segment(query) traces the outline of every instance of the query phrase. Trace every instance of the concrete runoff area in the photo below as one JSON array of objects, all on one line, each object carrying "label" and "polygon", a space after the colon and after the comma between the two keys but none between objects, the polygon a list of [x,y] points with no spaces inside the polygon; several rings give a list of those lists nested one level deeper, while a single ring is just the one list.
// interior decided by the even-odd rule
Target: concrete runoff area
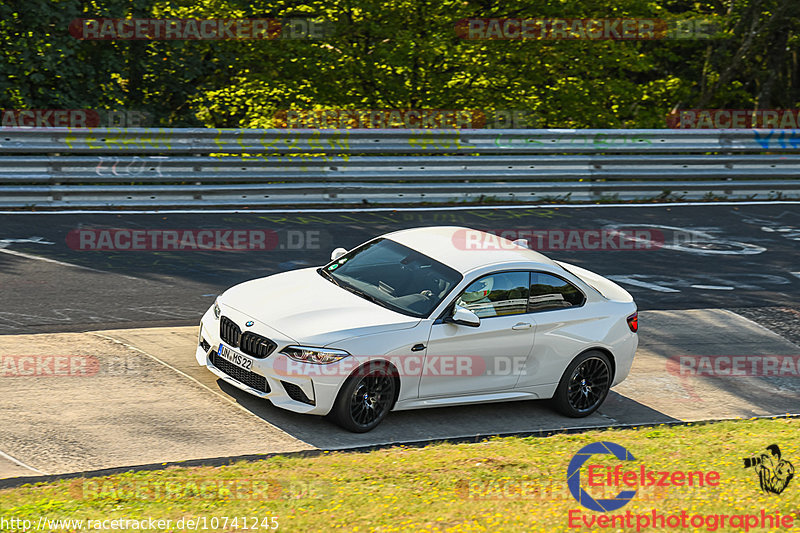
[{"label": "concrete runoff area", "polygon": [[12,458],[0,456],[0,478],[8,478],[21,477],[35,475],[41,475],[41,472],[29,466],[20,463]]},{"label": "concrete runoff area", "polygon": [[763,373],[762,363],[773,356],[797,363],[800,347],[754,323],[727,310],[701,310],[640,312],[640,346],[629,378],[613,389],[603,406],[587,419],[568,419],[552,411],[546,401],[525,401],[407,411],[391,413],[379,427],[365,435],[346,432],[323,417],[290,413],[234,388],[195,363],[196,327],[128,329],[95,332],[0,336],[1,353],[17,356],[61,356],[50,368],[82,370],[71,375],[1,377],[4,393],[0,398],[0,478],[53,474],[185,460],[318,449],[331,450],[429,440],[443,440],[483,435],[570,430],[586,428],[775,415],[800,412],[800,381],[797,369]]},{"label": "concrete runoff area", "polygon": [[[730,311],[706,310],[640,312],[640,343],[630,377],[612,390],[618,394],[637,401],[656,411],[684,421],[696,421],[712,419],[743,418],[800,413],[800,347],[761,326]],[[607,403],[600,410],[610,411]]]},{"label": "concrete runoff area", "polygon": [[[1,377],[4,393],[0,402],[0,451],[22,463],[48,474],[210,457],[309,449],[309,445],[273,427],[176,372],[134,349],[93,333],[64,333],[9,336],[0,336],[0,347],[6,366],[18,362],[22,371],[25,356],[37,356],[36,376]],[[193,358],[193,341],[186,345],[188,357]]]}]

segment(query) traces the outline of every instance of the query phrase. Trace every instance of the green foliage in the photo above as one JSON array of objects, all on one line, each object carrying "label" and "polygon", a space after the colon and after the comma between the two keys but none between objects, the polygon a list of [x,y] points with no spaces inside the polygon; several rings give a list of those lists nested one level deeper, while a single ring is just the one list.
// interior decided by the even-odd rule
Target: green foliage
[{"label": "green foliage", "polygon": [[[516,0],[497,3],[484,0],[317,0],[301,3],[288,0],[205,0],[196,2],[159,0],[7,0],[0,4],[0,109],[135,109],[149,112],[155,126],[271,127],[275,110],[291,108],[418,108],[495,110],[506,109],[525,110],[533,118],[531,127],[664,127],[668,112],[684,108],[797,108],[800,104],[798,53],[800,42],[800,4],[795,0]],[[274,18],[313,17],[333,22],[331,34],[322,39],[243,41],[79,41],[68,33],[69,22],[78,17],[220,18]],[[719,30],[713,39],[632,41],[540,40],[536,41],[462,40],[455,32],[455,21],[470,17],[593,18],[643,17],[670,20],[702,17],[715,21]]]}]

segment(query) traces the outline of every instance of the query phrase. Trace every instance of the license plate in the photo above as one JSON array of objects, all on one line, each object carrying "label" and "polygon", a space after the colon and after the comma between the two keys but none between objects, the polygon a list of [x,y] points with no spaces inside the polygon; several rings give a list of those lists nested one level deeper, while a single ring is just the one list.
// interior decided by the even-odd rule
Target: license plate
[{"label": "license plate", "polygon": [[218,355],[229,362],[245,370],[251,370],[252,365],[252,361],[243,355],[236,352],[220,343],[218,351]]}]

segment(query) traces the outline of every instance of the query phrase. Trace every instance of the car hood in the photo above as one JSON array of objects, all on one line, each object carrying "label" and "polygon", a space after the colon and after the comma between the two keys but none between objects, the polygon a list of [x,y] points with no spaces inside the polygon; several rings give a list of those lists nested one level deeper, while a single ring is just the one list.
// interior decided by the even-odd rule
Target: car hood
[{"label": "car hood", "polygon": [[222,307],[228,306],[257,320],[301,344],[324,346],[347,338],[412,327],[419,323],[420,319],[404,315],[378,305],[349,292],[324,278],[313,267],[278,274],[245,282],[228,289],[217,300]]}]

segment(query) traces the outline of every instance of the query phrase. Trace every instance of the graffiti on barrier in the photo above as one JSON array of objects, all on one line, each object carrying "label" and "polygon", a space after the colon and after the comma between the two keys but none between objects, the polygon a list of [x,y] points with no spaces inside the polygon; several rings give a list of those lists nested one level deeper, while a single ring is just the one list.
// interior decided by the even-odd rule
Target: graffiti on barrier
[{"label": "graffiti on barrier", "polygon": [[767,132],[757,130],[753,130],[754,140],[765,150],[771,148],[780,148],[784,149],[789,148],[796,149],[800,147],[800,131],[792,130],[771,130]]}]

